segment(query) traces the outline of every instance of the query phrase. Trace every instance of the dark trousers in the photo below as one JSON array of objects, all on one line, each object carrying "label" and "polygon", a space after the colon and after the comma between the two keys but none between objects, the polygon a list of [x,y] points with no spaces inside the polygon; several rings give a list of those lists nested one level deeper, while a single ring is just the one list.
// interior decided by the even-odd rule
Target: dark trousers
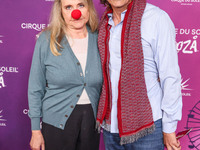
[{"label": "dark trousers", "polygon": [[47,124],[43,122],[42,125],[42,132],[45,142],[45,150],[98,150],[99,148],[99,135],[95,129],[95,125],[96,121],[95,122],[93,110],[91,104],[86,104],[84,105],[76,105],[65,126],[64,130],[62,130],[51,125]]}]

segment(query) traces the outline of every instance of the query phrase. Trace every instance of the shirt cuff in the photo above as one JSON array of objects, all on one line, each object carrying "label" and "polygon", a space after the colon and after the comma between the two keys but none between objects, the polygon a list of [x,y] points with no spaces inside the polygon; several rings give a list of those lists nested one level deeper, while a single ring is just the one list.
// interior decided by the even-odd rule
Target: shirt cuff
[{"label": "shirt cuff", "polygon": [[32,130],[40,130],[40,118],[31,118],[31,126]]},{"label": "shirt cuff", "polygon": [[172,133],[176,131],[177,127],[178,121],[174,121],[172,122],[162,122],[163,130],[163,132],[168,133]]}]

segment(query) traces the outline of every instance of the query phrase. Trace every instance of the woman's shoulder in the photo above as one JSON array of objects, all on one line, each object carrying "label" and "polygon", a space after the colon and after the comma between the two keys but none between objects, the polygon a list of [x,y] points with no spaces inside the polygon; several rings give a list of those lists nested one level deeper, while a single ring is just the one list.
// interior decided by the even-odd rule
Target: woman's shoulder
[{"label": "woman's shoulder", "polygon": [[45,30],[43,31],[38,34],[38,37],[37,42],[43,43],[43,44],[47,42],[48,43],[50,39],[50,31],[49,30]]},{"label": "woman's shoulder", "polygon": [[95,36],[99,35],[96,33],[98,33],[96,29],[93,33],[90,27],[88,25],[87,28],[88,32],[94,36]]},{"label": "woman's shoulder", "polygon": [[[98,32],[96,31],[94,32],[89,33],[91,34],[90,37],[91,37],[90,40],[93,39],[91,40],[95,40],[95,42],[97,42],[98,36]],[[94,43],[93,42],[93,44],[94,44]]]},{"label": "woman's shoulder", "polygon": [[40,53],[40,54],[44,56],[48,52],[50,40],[50,32],[49,30],[45,30],[41,32],[38,34],[38,35],[35,47],[35,51]]}]

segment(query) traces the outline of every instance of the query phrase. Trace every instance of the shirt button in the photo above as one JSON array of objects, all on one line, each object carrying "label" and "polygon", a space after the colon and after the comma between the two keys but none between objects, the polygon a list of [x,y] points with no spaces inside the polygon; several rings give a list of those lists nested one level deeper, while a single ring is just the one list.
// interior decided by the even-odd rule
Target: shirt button
[{"label": "shirt button", "polygon": [[65,115],[65,117],[68,117],[68,115]]},{"label": "shirt button", "polygon": [[78,97],[80,97],[79,93],[77,96]]},{"label": "shirt button", "polygon": [[61,129],[63,126],[63,124],[60,124]]},{"label": "shirt button", "polygon": [[80,64],[78,61],[77,63],[78,67]]},{"label": "shirt button", "polygon": [[86,83],[84,83],[84,86],[86,86]]},{"label": "shirt button", "polygon": [[74,108],[74,106],[72,105],[69,107]]},{"label": "shirt button", "polygon": [[80,76],[83,76],[82,72],[81,74],[80,72]]}]

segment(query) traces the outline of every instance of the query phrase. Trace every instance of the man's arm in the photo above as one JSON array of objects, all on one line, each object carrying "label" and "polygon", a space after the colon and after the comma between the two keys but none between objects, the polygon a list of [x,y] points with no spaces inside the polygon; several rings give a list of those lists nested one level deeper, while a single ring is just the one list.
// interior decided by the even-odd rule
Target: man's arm
[{"label": "man's arm", "polygon": [[181,149],[180,147],[180,143],[176,138],[175,132],[176,130],[178,121],[181,120],[182,114],[182,108],[181,85],[181,79],[180,70],[178,64],[178,59],[175,41],[175,29],[173,24],[171,20],[167,14],[163,11],[161,11],[160,16],[157,22],[157,37],[156,48],[155,61],[156,61],[159,74],[160,82],[161,87],[163,91],[163,98],[161,104],[161,108],[163,112],[162,122],[163,126],[164,143],[166,146],[168,150],[173,150],[171,149],[177,150]]}]

